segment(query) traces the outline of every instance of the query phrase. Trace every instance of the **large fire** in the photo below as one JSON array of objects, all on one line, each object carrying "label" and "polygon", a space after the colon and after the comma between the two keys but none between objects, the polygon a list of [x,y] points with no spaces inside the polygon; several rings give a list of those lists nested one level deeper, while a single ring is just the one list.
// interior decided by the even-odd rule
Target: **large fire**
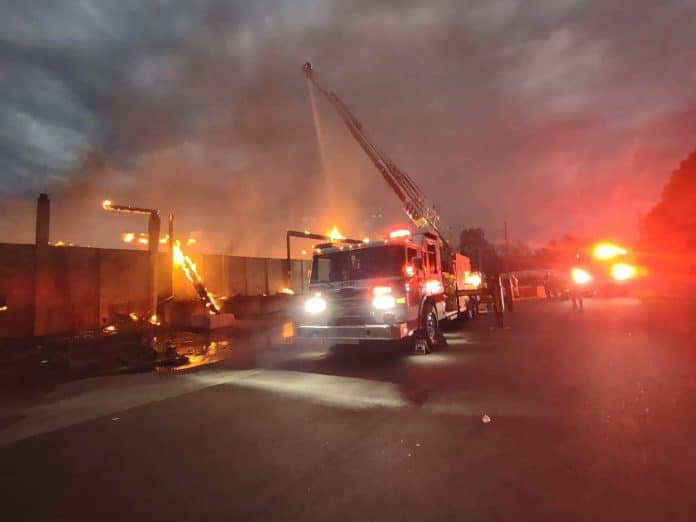
[{"label": "large fire", "polygon": [[187,256],[182,252],[180,240],[176,240],[173,247],[173,263],[177,266],[181,267],[188,280],[192,283],[202,301],[204,301],[206,307],[210,315],[215,315],[219,314],[221,309],[215,300],[213,294],[206,289],[202,279],[197,270],[196,264]]},{"label": "large fire", "polygon": [[337,241],[346,239],[346,238],[340,231],[336,225],[334,225],[332,229],[328,231],[327,231],[326,235],[330,238],[331,241]]},{"label": "large fire", "polygon": [[[149,245],[149,237],[147,233],[139,232],[141,233],[130,232],[126,232],[121,234],[121,238],[124,243],[131,244],[137,244],[145,246]],[[169,241],[169,235],[164,235],[159,238],[159,244],[167,244]],[[195,244],[196,240],[193,238],[189,238],[187,241],[187,246]]]},{"label": "large fire", "polygon": [[181,267],[189,281],[194,282],[201,279],[198,273],[196,265],[189,256],[185,255],[182,250],[180,241],[176,239],[173,249],[173,260],[175,265]]}]

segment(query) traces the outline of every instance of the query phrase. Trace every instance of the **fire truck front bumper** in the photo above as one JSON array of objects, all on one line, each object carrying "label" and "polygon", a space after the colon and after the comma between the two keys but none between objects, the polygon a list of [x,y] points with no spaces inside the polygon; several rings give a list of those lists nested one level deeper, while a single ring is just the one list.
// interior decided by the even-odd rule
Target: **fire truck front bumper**
[{"label": "fire truck front bumper", "polygon": [[362,341],[382,341],[399,340],[408,336],[412,332],[407,322],[392,325],[376,324],[341,326],[307,325],[300,325],[297,329],[298,338],[309,339],[315,339],[325,341],[354,343]]}]

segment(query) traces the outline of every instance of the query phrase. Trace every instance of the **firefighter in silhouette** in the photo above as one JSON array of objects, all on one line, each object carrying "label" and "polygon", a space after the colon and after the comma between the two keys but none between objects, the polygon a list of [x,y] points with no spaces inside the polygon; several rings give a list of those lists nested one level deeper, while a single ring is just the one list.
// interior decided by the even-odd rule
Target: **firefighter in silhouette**
[{"label": "firefighter in silhouette", "polygon": [[569,294],[571,301],[573,310],[582,311],[584,307],[583,294],[587,289],[592,280],[591,272],[584,266],[583,257],[579,251],[575,256],[575,261],[571,268],[570,275]]},{"label": "firefighter in silhouette", "polygon": [[573,310],[577,310],[582,311],[584,307],[584,303],[582,295],[582,289],[576,284],[572,282],[571,287],[569,292]]}]

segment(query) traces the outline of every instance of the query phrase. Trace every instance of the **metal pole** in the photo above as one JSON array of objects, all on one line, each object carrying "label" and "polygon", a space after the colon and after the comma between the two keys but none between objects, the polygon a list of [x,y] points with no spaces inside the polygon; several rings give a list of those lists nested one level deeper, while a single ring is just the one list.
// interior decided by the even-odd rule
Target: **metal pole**
[{"label": "metal pole", "polygon": [[47,290],[50,286],[48,278],[49,248],[50,224],[50,200],[47,194],[41,193],[37,201],[36,214],[36,240],[34,266],[33,295],[33,303],[32,310],[33,316],[32,335],[41,335],[44,333],[46,321],[46,301],[45,297]]},{"label": "metal pole", "polygon": [[500,275],[498,275],[492,278],[492,283],[493,301],[496,318],[496,322],[499,328],[505,328],[504,318],[505,302],[503,294],[503,287]]},{"label": "metal pole", "polygon": [[506,221],[504,221],[504,238],[506,249],[508,248],[508,222]]},{"label": "metal pole", "polygon": [[[306,231],[287,230],[286,233],[286,261],[287,287],[291,288],[292,281],[291,278],[292,274],[291,251],[291,238],[293,237],[318,240],[323,241],[333,241],[329,235],[313,233]],[[362,244],[362,240],[346,238],[339,240],[340,243],[349,244]],[[302,275],[302,280],[305,278]]]},{"label": "metal pole", "polygon": [[174,256],[173,252],[174,246],[174,215],[171,211],[168,216],[168,250],[169,258],[168,263],[169,267],[170,293],[170,297],[173,297],[174,293]]},{"label": "metal pole", "polygon": [[157,289],[158,263],[158,252],[160,232],[160,220],[158,212],[152,212],[149,214],[148,227],[149,266],[150,270],[149,285],[150,307],[153,316],[157,315],[158,294]]},{"label": "metal pole", "polygon": [[292,275],[291,252],[291,239],[290,241],[291,236],[290,231],[286,231],[286,263],[287,283],[286,288],[292,288]]}]

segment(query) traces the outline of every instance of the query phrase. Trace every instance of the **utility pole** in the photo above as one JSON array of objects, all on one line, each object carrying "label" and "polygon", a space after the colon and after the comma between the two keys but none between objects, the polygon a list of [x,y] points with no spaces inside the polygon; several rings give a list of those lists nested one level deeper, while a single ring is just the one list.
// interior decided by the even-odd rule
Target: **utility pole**
[{"label": "utility pole", "polygon": [[508,226],[508,221],[504,221],[504,240],[506,255],[508,254],[509,250]]}]

